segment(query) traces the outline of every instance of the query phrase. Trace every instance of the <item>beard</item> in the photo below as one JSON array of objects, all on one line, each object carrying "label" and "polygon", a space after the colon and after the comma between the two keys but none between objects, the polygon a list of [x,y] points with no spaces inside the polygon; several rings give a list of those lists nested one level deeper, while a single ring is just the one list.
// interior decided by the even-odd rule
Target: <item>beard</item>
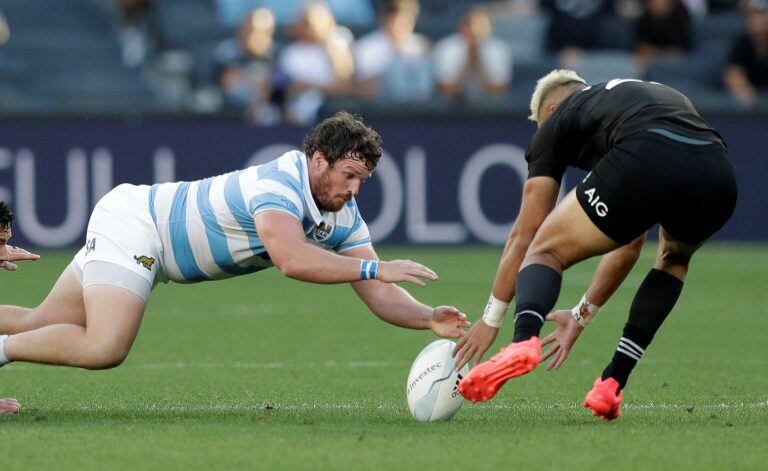
[{"label": "beard", "polygon": [[339,211],[343,208],[345,203],[349,200],[348,196],[341,194],[333,195],[331,192],[331,185],[329,176],[327,174],[321,176],[319,179],[319,187],[313,196],[317,206],[321,211],[330,212],[335,212]]}]

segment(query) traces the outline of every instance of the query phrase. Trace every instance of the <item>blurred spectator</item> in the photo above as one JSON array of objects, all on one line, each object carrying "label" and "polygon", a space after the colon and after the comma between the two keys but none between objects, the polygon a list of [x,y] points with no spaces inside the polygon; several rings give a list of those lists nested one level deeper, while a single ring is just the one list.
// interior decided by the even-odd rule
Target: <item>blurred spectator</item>
[{"label": "blurred spectator", "polygon": [[561,63],[567,66],[574,62],[578,62],[579,51],[599,48],[601,35],[600,21],[604,15],[612,13],[612,0],[541,0],[541,7],[550,13],[550,21],[547,31],[545,47],[549,52],[561,55]]},{"label": "blurred spectator", "polygon": [[742,104],[749,107],[754,106],[760,98],[765,99],[765,94],[768,89],[768,0],[746,0],[743,7],[747,33],[734,43],[726,66],[723,73],[723,78],[726,86],[732,95]]},{"label": "blurred spectator", "polygon": [[351,48],[352,37],[348,30],[338,27],[327,4],[319,2],[308,3],[293,26],[293,34],[295,41],[283,49],[278,56],[278,73],[282,78],[279,83],[273,83],[278,90],[285,93],[286,119],[291,122],[305,124],[314,120],[326,96],[344,96],[351,90],[354,69]]},{"label": "blurred spectator", "polygon": [[479,7],[474,7],[463,16],[459,25],[458,32],[439,41],[434,48],[434,66],[439,92],[449,100],[463,95],[467,102],[505,94],[510,84],[512,65],[512,55],[509,47],[502,41],[492,36],[492,28],[489,12]]},{"label": "blurred spectator", "polygon": [[[259,8],[269,8],[274,14],[278,25],[292,24],[301,13],[302,9],[306,4],[308,0],[216,0],[217,9],[220,22],[227,26],[234,26],[240,23],[249,12]],[[375,15],[370,0],[325,0],[337,22],[344,25],[352,25],[358,27],[372,26],[375,22]]]},{"label": "blurred spectator", "polygon": [[419,3],[415,0],[387,0],[382,8],[379,29],[359,39],[355,45],[354,53],[359,89],[363,96],[376,98],[379,102],[396,103],[430,100],[434,91],[434,83],[429,56],[430,44],[425,37],[413,31],[419,14]]},{"label": "blurred spectator", "polygon": [[708,13],[713,14],[732,12],[737,12],[739,8],[739,0],[707,0],[707,9]]},{"label": "blurred spectator", "polygon": [[691,20],[687,10],[679,0],[644,0],[645,9],[642,15],[635,24],[635,58],[640,66],[645,67],[651,60],[678,55],[688,52],[692,49],[691,26]]},{"label": "blurred spectator", "polygon": [[121,26],[119,35],[122,49],[122,61],[128,67],[135,67],[141,65],[144,61],[147,55],[148,47],[148,40],[147,25],[150,0],[119,0],[121,16]]},{"label": "blurred spectator", "polygon": [[237,37],[219,43],[214,51],[214,57],[220,68],[218,76],[221,89],[228,104],[248,110],[249,119],[260,124],[273,124],[279,120],[279,114],[274,105],[270,104],[272,70],[276,47],[274,42],[275,18],[271,11],[263,7],[250,13],[238,28]]}]

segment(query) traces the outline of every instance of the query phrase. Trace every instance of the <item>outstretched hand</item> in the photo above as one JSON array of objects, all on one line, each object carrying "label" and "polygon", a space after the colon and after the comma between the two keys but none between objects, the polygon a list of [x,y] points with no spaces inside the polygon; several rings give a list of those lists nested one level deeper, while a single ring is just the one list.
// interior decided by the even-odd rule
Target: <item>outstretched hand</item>
[{"label": "outstretched hand", "polygon": [[29,252],[21,248],[4,244],[0,246],[0,269],[11,271],[17,270],[17,265],[12,262],[28,260],[36,260],[40,258],[40,256]]},{"label": "outstretched hand", "polygon": [[546,369],[548,370],[557,369],[564,363],[568,356],[573,345],[580,335],[584,328],[573,318],[569,310],[558,310],[547,315],[546,320],[556,323],[556,329],[542,340],[542,346],[546,345],[550,343],[554,343],[541,357],[542,363],[551,357],[553,357]]},{"label": "outstretched hand", "polygon": [[462,337],[458,342],[452,354],[456,358],[455,369],[458,371],[467,363],[474,358],[475,365],[480,362],[484,354],[495,340],[499,332],[499,328],[489,326],[482,319],[472,326],[466,336]]},{"label": "outstretched hand", "polygon": [[437,275],[434,271],[423,265],[409,260],[394,260],[392,261],[381,261],[379,265],[378,272],[375,278],[380,281],[388,283],[409,282],[423,287],[427,284],[421,279],[433,280],[437,280]]},{"label": "outstretched hand", "polygon": [[433,309],[430,325],[431,330],[438,336],[446,338],[459,338],[465,335],[465,329],[471,325],[466,319],[466,315],[453,306],[438,306]]}]

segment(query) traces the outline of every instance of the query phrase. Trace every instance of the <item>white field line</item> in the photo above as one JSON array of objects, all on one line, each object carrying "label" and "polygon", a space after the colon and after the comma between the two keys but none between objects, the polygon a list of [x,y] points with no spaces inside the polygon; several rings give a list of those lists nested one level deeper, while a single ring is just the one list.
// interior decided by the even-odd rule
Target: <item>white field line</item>
[{"label": "white field line", "polygon": [[[179,362],[157,363],[136,363],[120,366],[119,369],[159,370],[208,369],[272,369],[295,368],[303,369],[312,368],[402,368],[407,370],[410,366],[407,362],[398,362],[378,360],[345,361],[339,362],[331,360],[323,362],[291,363],[279,362],[267,362],[263,363],[251,362],[234,362],[230,363],[212,362]],[[680,365],[700,363],[700,360],[666,359],[645,358],[641,361],[644,365],[661,364]],[[740,358],[733,360],[741,365],[763,365],[768,364],[768,358]],[[595,360],[589,358],[568,362],[572,366],[589,367],[593,365],[605,363],[605,359]],[[1,371],[22,371],[31,369],[36,367],[31,365],[22,363],[14,363],[5,366]]]},{"label": "white field line", "polygon": [[[294,404],[264,403],[260,404],[239,405],[235,404],[182,405],[142,405],[138,404],[102,406],[103,405],[85,406],[78,409],[86,411],[143,410],[157,412],[190,412],[194,413],[217,412],[241,412],[273,410],[278,411],[369,411],[373,410],[390,411],[407,411],[406,405],[398,406],[391,404],[368,405],[357,403],[310,403]],[[680,410],[693,408],[692,412],[696,410],[723,410],[764,409],[768,408],[768,401],[752,403],[726,403],[700,404],[693,406],[689,404],[665,403],[628,404],[623,405],[625,410]],[[537,412],[557,410],[580,410],[584,408],[580,404],[558,405],[505,405],[483,404],[468,407],[476,409],[495,411],[528,411]]]}]

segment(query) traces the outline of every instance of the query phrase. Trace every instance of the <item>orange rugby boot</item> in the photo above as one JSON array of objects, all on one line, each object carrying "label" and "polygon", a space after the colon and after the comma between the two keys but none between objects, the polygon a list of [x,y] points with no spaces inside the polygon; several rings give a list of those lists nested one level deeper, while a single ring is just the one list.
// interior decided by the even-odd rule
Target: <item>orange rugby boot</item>
[{"label": "orange rugby boot", "polygon": [[610,377],[604,380],[599,376],[595,381],[593,387],[586,396],[584,402],[584,407],[592,410],[594,416],[603,418],[608,421],[613,420],[619,417],[621,413],[621,407],[623,395],[623,390],[617,394],[619,388],[619,384],[615,379]]},{"label": "orange rugby boot", "polygon": [[459,392],[467,399],[475,403],[479,401],[487,401],[494,397],[507,380],[529,373],[539,364],[541,353],[541,342],[539,338],[534,336],[527,341],[512,343],[488,360],[475,366],[459,384]]}]

